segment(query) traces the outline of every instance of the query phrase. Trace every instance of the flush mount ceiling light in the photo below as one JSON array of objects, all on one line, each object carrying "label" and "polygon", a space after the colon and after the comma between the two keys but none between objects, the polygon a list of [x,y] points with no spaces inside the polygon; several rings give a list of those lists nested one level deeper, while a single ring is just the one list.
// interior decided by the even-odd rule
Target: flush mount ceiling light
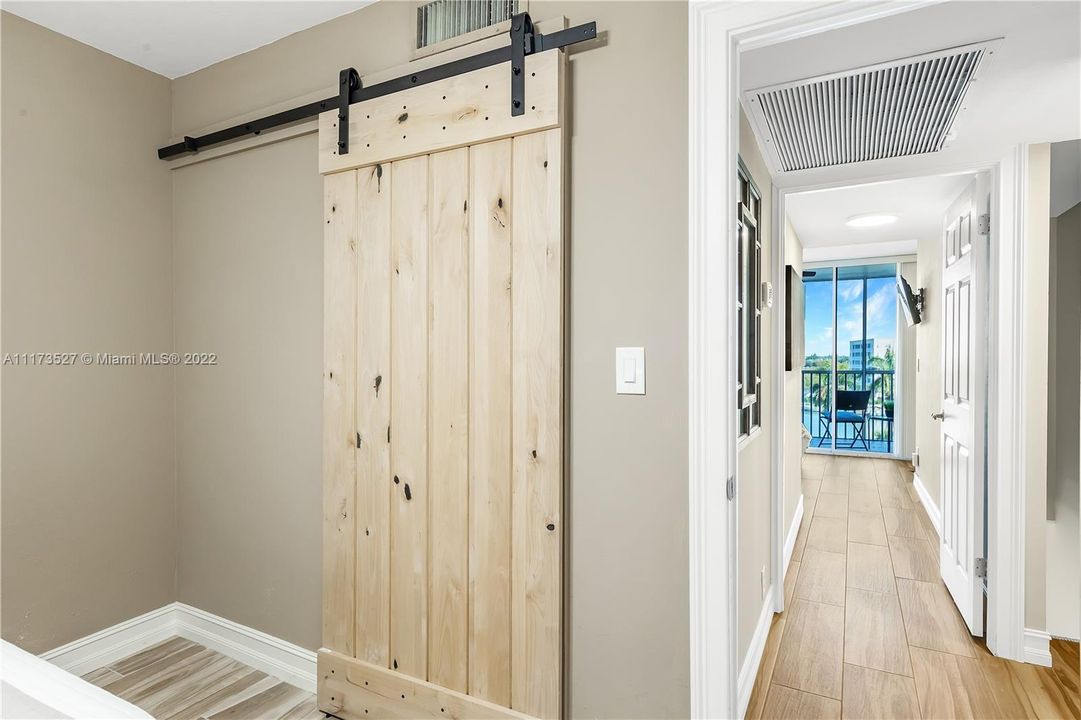
[{"label": "flush mount ceiling light", "polygon": [[891,224],[897,221],[898,217],[895,215],[883,213],[868,213],[851,216],[846,222],[847,226],[855,228],[863,228],[876,227]]}]

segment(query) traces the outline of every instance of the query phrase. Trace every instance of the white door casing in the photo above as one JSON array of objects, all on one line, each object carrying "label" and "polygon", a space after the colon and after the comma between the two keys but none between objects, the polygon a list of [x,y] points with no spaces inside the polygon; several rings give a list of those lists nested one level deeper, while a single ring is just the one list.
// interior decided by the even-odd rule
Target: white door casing
[{"label": "white door casing", "polygon": [[979,232],[979,216],[985,212],[986,185],[974,179],[947,210],[944,222],[942,256],[942,298],[930,298],[942,320],[942,389],[939,436],[941,455],[940,506],[942,513],[942,531],[940,541],[940,567],[942,577],[972,635],[983,636],[983,579],[977,571],[977,560],[984,557],[985,439],[985,405],[987,356],[986,339],[987,316],[988,236]]}]

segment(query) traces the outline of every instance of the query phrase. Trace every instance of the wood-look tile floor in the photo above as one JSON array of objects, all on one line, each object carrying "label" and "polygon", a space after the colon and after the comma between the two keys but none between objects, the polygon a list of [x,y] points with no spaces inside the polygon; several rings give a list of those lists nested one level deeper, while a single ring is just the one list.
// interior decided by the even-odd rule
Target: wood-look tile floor
[{"label": "wood-look tile floor", "polygon": [[136,705],[159,720],[321,720],[326,716],[317,710],[315,696],[207,648],[182,638],[174,637],[145,650],[85,674],[82,678]]},{"label": "wood-look tile floor", "polygon": [[1078,644],[1052,640],[1053,668],[1005,661],[990,654],[981,639],[971,637],[938,574],[938,537],[915,492],[910,466],[893,460],[806,455],[803,462],[804,516],[784,583],[786,612],[774,616],[746,717],[751,720],[801,720],[805,718],[843,718],[847,720],[984,718],[1057,720],[1080,719]]}]

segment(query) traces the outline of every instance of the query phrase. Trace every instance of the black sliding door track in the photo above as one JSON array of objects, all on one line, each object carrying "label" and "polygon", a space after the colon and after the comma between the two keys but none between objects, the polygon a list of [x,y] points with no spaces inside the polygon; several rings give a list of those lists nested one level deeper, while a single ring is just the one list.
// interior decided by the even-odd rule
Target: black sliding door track
[{"label": "black sliding door track", "polygon": [[[512,115],[524,114],[524,57],[596,38],[596,22],[590,22],[546,35],[534,34],[528,14],[522,13],[512,18],[511,44],[476,55],[443,64],[367,87],[362,87],[358,76],[352,68],[341,71],[340,79],[341,94],[197,137],[186,136],[182,142],[158,148],[159,159],[169,159],[250,135],[257,135],[266,130],[299,122],[338,107],[340,119],[347,125],[349,105],[380,97],[506,62],[512,62],[511,95],[509,99]],[[339,137],[339,147],[342,154],[348,153],[348,137]]]}]

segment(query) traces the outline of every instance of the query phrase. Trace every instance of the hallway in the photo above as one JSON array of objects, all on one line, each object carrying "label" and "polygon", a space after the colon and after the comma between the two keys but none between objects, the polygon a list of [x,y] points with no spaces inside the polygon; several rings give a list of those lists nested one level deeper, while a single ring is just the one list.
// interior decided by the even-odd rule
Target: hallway
[{"label": "hallway", "polygon": [[803,455],[804,515],[784,584],[786,612],[774,616],[746,718],[841,718],[1079,718],[1077,643],[1051,642],[1055,669],[1004,661],[991,655],[979,639],[971,637],[938,575],[937,533],[916,495],[909,466],[893,460],[812,455]]}]

